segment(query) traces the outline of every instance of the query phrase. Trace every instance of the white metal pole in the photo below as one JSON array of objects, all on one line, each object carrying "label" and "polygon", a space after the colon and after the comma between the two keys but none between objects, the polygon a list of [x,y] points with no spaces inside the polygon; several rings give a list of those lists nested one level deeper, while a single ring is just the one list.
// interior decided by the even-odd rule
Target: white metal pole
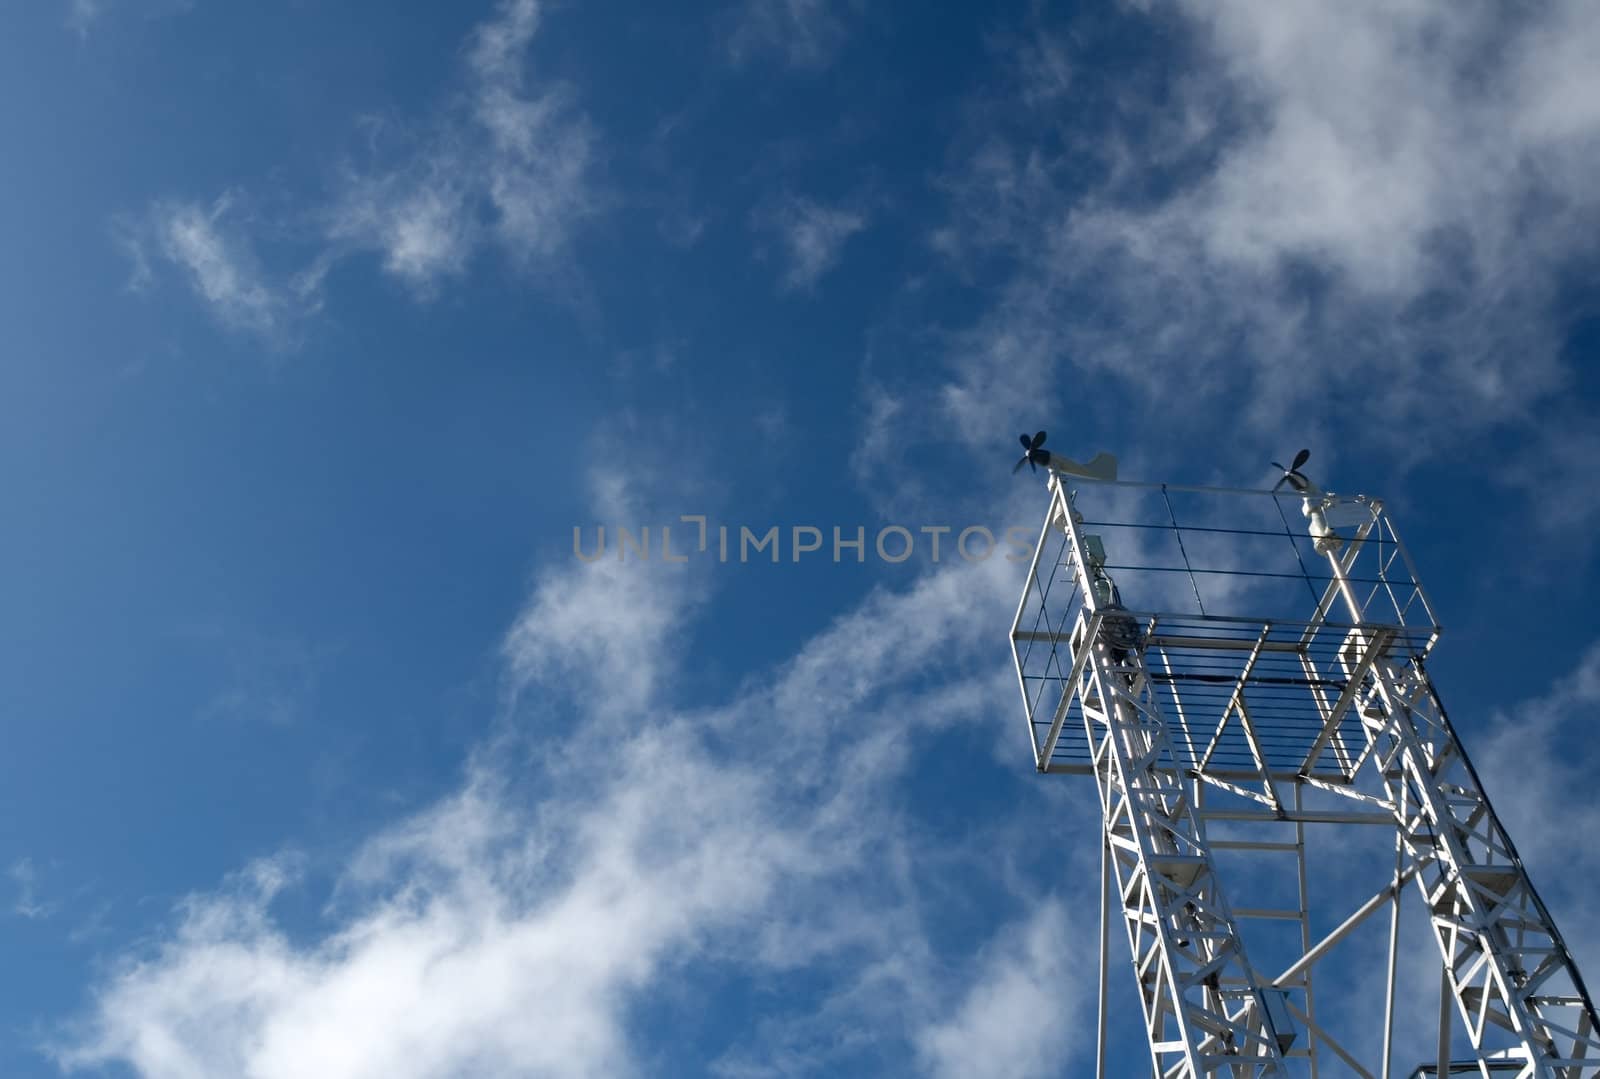
[{"label": "white metal pole", "polygon": [[1450,1060],[1450,1046],[1452,1038],[1452,1026],[1454,1007],[1453,997],[1446,968],[1440,964],[1439,1013],[1437,1052],[1437,1071],[1439,1079],[1447,1079]]},{"label": "white metal pole", "polygon": [[1391,1079],[1395,1009],[1396,981],[1401,906],[1401,899],[1404,889],[1400,887],[1401,859],[1400,836],[1396,834],[1395,882],[1391,903],[1391,921],[1389,937],[1382,1066],[1381,1079]]},{"label": "white metal pole", "polygon": [[1097,1079],[1106,1079],[1105,1065],[1107,1048],[1108,984],[1111,873],[1109,843],[1102,833],[1101,853],[1099,981],[1098,992]]}]

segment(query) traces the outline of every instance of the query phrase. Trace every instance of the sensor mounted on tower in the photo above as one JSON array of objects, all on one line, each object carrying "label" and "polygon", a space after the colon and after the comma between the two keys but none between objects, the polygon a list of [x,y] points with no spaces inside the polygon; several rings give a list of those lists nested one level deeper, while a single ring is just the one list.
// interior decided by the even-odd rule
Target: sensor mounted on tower
[{"label": "sensor mounted on tower", "polygon": [[1025,433],[1020,435],[1020,442],[1025,452],[1013,467],[1013,476],[1027,463],[1034,472],[1040,465],[1053,472],[1104,482],[1115,482],[1117,475],[1117,459],[1112,455],[1104,452],[1098,453],[1086,464],[1041,448],[1046,439],[1046,431],[1040,430],[1031,437]]}]

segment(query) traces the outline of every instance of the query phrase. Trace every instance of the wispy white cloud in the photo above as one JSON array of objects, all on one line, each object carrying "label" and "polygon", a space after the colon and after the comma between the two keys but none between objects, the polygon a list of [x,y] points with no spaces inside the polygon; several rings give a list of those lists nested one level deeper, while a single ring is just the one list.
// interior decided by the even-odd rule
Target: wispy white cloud
[{"label": "wispy white cloud", "polygon": [[1412,455],[1499,423],[1521,423],[1566,377],[1557,357],[1561,328],[1550,306],[1562,273],[1587,257],[1600,200],[1584,177],[1600,168],[1600,120],[1591,104],[1594,72],[1576,57],[1600,32],[1600,16],[1590,4],[1562,3],[1509,16],[1496,5],[1425,2],[1308,7],[1232,0],[1152,5],[1138,18],[1181,23],[1180,58],[1159,111],[1148,103],[1157,89],[1130,71],[1126,95],[1094,113],[1030,107],[1046,74],[1070,69],[1071,56],[1052,66],[1041,45],[1003,98],[982,111],[964,151],[966,165],[946,178],[954,215],[934,239],[958,267],[1008,266],[1009,282],[957,347],[961,362],[943,404],[967,438],[983,438],[1027,396],[1076,376],[1098,378],[1102,394],[1175,405],[1203,400],[1243,402],[1233,416],[1257,436],[1327,420],[1327,402],[1341,401],[1341,416]]},{"label": "wispy white cloud", "polygon": [[158,225],[165,254],[189,273],[193,288],[226,322],[269,331],[278,321],[279,298],[261,282],[259,274],[242,246],[224,238],[218,226],[230,203],[226,197],[217,202],[208,213],[193,205],[172,207],[160,216]]},{"label": "wispy white cloud", "polygon": [[356,863],[367,894],[337,932],[307,948],[292,943],[275,924],[270,907],[275,893],[291,881],[276,866],[255,867],[239,887],[188,902],[175,935],[152,956],[124,968],[99,997],[93,1030],[83,1042],[61,1053],[70,1068],[121,1058],[151,1076],[232,1074],[261,1076],[614,1075],[632,1074],[625,1022],[625,998],[698,937],[748,913],[768,895],[783,851],[763,848],[761,791],[745,777],[719,771],[680,733],[655,732],[625,748],[618,772],[593,801],[559,806],[561,852],[529,840],[528,818],[507,811],[498,794],[478,785],[374,841]]},{"label": "wispy white cloud", "polygon": [[[512,266],[546,272],[564,257],[575,228],[596,209],[592,175],[597,137],[567,87],[534,85],[526,72],[526,53],[538,24],[539,6],[532,0],[509,0],[471,36],[464,71],[465,89],[414,130],[395,135],[380,129],[373,162],[344,169],[329,200],[296,213],[295,220],[262,227],[238,212],[238,197],[227,193],[209,206],[183,201],[157,203],[141,226],[116,230],[116,239],[132,260],[134,287],[149,285],[156,255],[180,269],[224,325],[278,337],[300,317],[319,308],[327,274],[341,259],[375,251],[384,270],[426,299],[446,280],[464,273],[474,256],[488,245],[498,245]],[[252,248],[252,232],[316,236],[320,248],[298,254],[298,269],[266,270]]]},{"label": "wispy white cloud", "polygon": [[102,6],[99,0],[67,0],[67,26],[81,36],[86,34],[91,26],[98,18],[102,12]]},{"label": "wispy white cloud", "polygon": [[262,265],[249,240],[249,222],[233,193],[226,193],[208,205],[186,201],[157,203],[143,218],[118,220],[112,234],[133,265],[128,287],[139,292],[152,286],[157,265],[173,268],[222,325],[278,341],[309,308],[305,299],[287,282],[277,282]]},{"label": "wispy white cloud", "polygon": [[1023,42],[1018,49],[1018,67],[1023,104],[1031,108],[1059,102],[1065,99],[1074,82],[1075,66],[1069,56],[1070,48],[1068,42],[1054,34],[1042,32]]},{"label": "wispy white cloud", "polygon": [[[663,561],[624,561],[614,555],[543,576],[507,636],[502,652],[515,691],[537,682],[548,687],[561,678],[575,685],[595,713],[635,715],[657,694],[683,657],[674,653],[670,642],[693,609],[695,576],[689,567]],[[617,472],[593,477],[600,520],[624,523],[638,539],[643,533],[632,523],[644,518],[632,494]],[[694,526],[688,525],[677,535],[677,546],[686,551]],[[621,539],[613,530],[608,538],[609,550],[620,550]],[[659,545],[652,552],[662,559]],[[664,542],[657,532],[655,544]]]},{"label": "wispy white cloud", "polygon": [[153,239],[148,222],[120,217],[111,221],[109,231],[111,240],[127,259],[130,267],[126,290],[136,293],[143,292],[153,284],[155,276],[150,249]]},{"label": "wispy white cloud", "polygon": [[431,291],[441,279],[458,275],[464,270],[470,254],[480,240],[481,228],[473,212],[472,198],[455,161],[421,160],[384,175],[353,177],[338,206],[330,216],[329,235],[337,244],[380,251],[384,270],[424,293]]},{"label": "wispy white cloud", "polygon": [[39,894],[39,871],[30,857],[23,857],[13,862],[7,872],[16,890],[16,896],[12,904],[12,913],[30,920],[46,919],[55,912],[59,904],[42,900]]},{"label": "wispy white cloud", "polygon": [[1524,493],[1531,504],[1530,520],[1549,538],[1560,537],[1572,542],[1577,549],[1589,549],[1594,541],[1593,521],[1600,520],[1600,486],[1592,481],[1592,462],[1600,459],[1600,434],[1580,403],[1567,402],[1565,406],[1546,409],[1532,438],[1494,468],[1490,476],[1504,485]]},{"label": "wispy white cloud", "polygon": [[[1067,913],[1060,901],[1048,900],[1039,904],[1026,920],[1003,928],[992,941],[967,991],[951,1015],[942,1016],[924,1028],[917,1038],[918,1049],[930,1075],[955,1078],[980,1076],[1009,1079],[1059,1075],[1064,1052],[1072,1040],[1073,1016],[1080,1016],[1086,989],[1067,928]],[[1040,1009],[1040,1001],[1051,1001],[1049,1011]]]},{"label": "wispy white cloud", "polygon": [[1600,807],[1592,797],[1594,770],[1600,763],[1592,732],[1600,707],[1600,641],[1589,645],[1574,668],[1538,696],[1521,702],[1494,718],[1486,737],[1470,740],[1467,747],[1496,810],[1529,868],[1530,876],[1575,950],[1580,970],[1587,971],[1591,988],[1600,973],[1600,948],[1593,928],[1600,925],[1600,904],[1591,885],[1600,873],[1600,857],[1589,844],[1573,840],[1600,830]]},{"label": "wispy white cloud", "polygon": [[530,95],[521,61],[537,27],[538,7],[531,0],[517,0],[504,6],[500,19],[480,27],[470,63],[478,85],[473,110],[490,137],[487,192],[499,216],[499,232],[507,247],[528,257],[547,256],[562,247],[572,224],[591,210],[587,178],[592,156],[592,136],[586,122],[574,115],[568,92],[558,87]]},{"label": "wispy white cloud", "polygon": [[171,15],[189,11],[193,6],[193,0],[66,0],[66,27],[83,38],[111,12],[119,10],[131,11],[149,17]]},{"label": "wispy white cloud", "polygon": [[539,26],[540,7],[532,0],[510,0],[472,34],[467,55],[467,95],[394,163],[351,175],[345,195],[330,213],[330,236],[343,245],[380,251],[385,269],[426,294],[442,279],[462,273],[472,255],[486,243],[498,243],[515,266],[546,267],[565,250],[575,227],[595,210],[592,176],[596,137],[565,86],[532,86],[526,70],[526,53]]},{"label": "wispy white cloud", "polygon": [[895,429],[896,419],[905,406],[904,401],[877,385],[869,385],[864,388],[865,413],[862,423],[863,434],[851,454],[850,466],[858,481],[866,482],[873,474],[889,465],[897,441]]},{"label": "wispy white cloud", "polygon": [[[575,560],[547,567],[506,641],[507,676],[521,691],[512,729],[476,757],[461,791],[364,843],[341,878],[323,933],[289,935],[274,916],[273,897],[301,880],[292,863],[264,862],[219,891],[187,900],[167,938],[127,960],[99,986],[91,1012],[54,1047],[60,1062],[77,1069],[120,1060],[146,1075],[364,1075],[629,1075],[646,1071],[630,1028],[631,1005],[662,982],[710,963],[754,976],[804,968],[824,986],[818,998],[767,1010],[762,1036],[823,1070],[843,1052],[880,1060],[904,1052],[930,1017],[958,1007],[928,974],[935,962],[921,919],[923,859],[938,865],[994,856],[993,843],[965,854],[942,845],[935,859],[905,818],[897,794],[915,739],[987,716],[998,665],[982,643],[1007,615],[1013,583],[1004,563],[950,564],[901,593],[879,593],[813,638],[784,665],[746,685],[725,705],[684,715],[660,689],[685,660],[678,642],[700,590],[658,562],[580,564]],[[761,1056],[762,1045],[735,1038],[717,1065],[730,1076]],[[632,506],[638,494],[621,486],[600,493],[602,507]],[[566,700],[579,717],[557,740],[546,738]],[[1029,967],[1049,1009],[1060,985]],[[818,1013],[835,1017],[825,1033],[810,1025]],[[1031,949],[1045,929],[1023,931]]]},{"label": "wispy white cloud", "polygon": [[744,0],[736,9],[726,43],[730,59],[737,64],[747,63],[764,54],[780,54],[792,68],[819,69],[830,64],[847,38],[846,24],[838,12],[835,0]]},{"label": "wispy white cloud", "polygon": [[773,208],[757,215],[758,225],[774,234],[784,249],[787,265],[782,282],[785,290],[806,291],[813,289],[820,279],[837,264],[846,241],[868,225],[865,212],[851,208],[826,206],[804,197],[791,196],[782,200]]}]

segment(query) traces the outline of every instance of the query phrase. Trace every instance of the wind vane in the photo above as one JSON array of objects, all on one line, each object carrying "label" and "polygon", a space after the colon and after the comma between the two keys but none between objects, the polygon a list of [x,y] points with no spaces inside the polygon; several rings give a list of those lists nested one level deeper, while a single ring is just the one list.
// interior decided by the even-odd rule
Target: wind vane
[{"label": "wind vane", "polygon": [[1034,472],[1041,465],[1050,471],[1106,482],[1115,482],[1117,472],[1117,459],[1112,455],[1104,452],[1098,453],[1086,464],[1041,448],[1046,439],[1046,432],[1041,430],[1031,437],[1025,433],[1019,436],[1024,453],[1013,468],[1014,476],[1025,462]]}]

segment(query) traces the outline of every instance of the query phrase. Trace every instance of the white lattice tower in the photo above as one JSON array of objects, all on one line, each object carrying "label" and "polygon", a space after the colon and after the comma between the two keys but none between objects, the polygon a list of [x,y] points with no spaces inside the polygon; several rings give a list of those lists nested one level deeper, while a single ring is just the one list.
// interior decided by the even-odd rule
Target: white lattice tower
[{"label": "white lattice tower", "polygon": [[[1515,1075],[1543,1079],[1600,1077],[1600,1022],[1567,948],[1494,811],[1427,674],[1424,660],[1439,637],[1431,607],[1382,503],[1313,493],[1303,504],[1266,493],[1142,484],[1090,483],[1082,499],[1053,471],[1048,510],[1011,635],[1037,766],[1041,772],[1092,775],[1099,791],[1101,862],[1100,1038],[1096,1075],[1106,1076],[1108,931],[1116,909],[1125,925],[1155,1076],[1186,1077]],[[1419,896],[1437,960],[1438,1005],[1421,1013],[1396,982],[1408,925],[1401,908],[1407,893]],[[1393,850],[1358,897],[1355,863],[1322,895],[1315,836],[1349,832]],[[1342,998],[1374,999],[1383,998],[1382,1031],[1337,1029]],[[1378,963],[1348,943],[1388,913],[1387,955]],[[1396,1045],[1428,1045],[1426,1062],[1398,1068]],[[1290,555],[1281,573],[1269,567],[1268,540]],[[1207,587],[1237,610],[1205,610]],[[1181,524],[1173,507],[1176,495],[1200,521]],[[1308,521],[1292,525],[1281,504],[1300,509]],[[1306,590],[1287,605],[1283,585]]]}]

